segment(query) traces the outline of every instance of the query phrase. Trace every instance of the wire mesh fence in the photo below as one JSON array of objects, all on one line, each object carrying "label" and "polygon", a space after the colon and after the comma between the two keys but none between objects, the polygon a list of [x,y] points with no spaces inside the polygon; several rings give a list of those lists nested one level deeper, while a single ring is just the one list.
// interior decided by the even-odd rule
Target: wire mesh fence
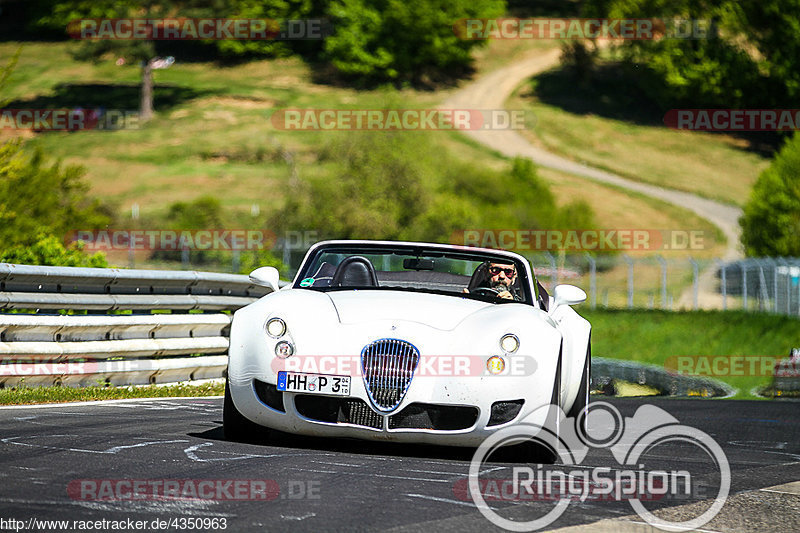
[{"label": "wire mesh fence", "polygon": [[714,259],[689,257],[667,258],[659,255],[635,258],[625,255],[597,256],[561,256],[545,253],[529,257],[544,285],[549,289],[560,283],[571,283],[584,288],[588,295],[588,303],[593,308],[642,308],[671,310],[684,309],[732,309],[800,316],[800,258],[753,258],[730,262]]}]

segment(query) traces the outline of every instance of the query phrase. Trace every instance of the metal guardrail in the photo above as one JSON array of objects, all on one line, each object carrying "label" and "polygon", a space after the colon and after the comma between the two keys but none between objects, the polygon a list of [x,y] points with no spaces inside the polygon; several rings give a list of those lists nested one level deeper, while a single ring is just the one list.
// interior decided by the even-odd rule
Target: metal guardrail
[{"label": "metal guardrail", "polygon": [[[247,276],[208,272],[110,269],[19,265],[0,263],[0,310],[6,314],[0,314],[0,386],[13,386],[21,383],[33,385],[85,385],[100,382],[116,385],[155,383],[221,377],[227,365],[228,335],[231,316],[220,311],[234,311],[269,293],[271,289],[253,284]],[[153,311],[167,311],[171,313],[144,314]],[[54,314],[65,310],[72,314]]]}]

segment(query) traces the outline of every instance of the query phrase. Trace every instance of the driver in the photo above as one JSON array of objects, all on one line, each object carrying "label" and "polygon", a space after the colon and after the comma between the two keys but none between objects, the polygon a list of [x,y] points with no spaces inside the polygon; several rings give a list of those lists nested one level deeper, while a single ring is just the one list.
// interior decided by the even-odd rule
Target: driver
[{"label": "driver", "polygon": [[[498,292],[497,297],[512,300],[521,300],[521,297],[515,295],[516,291],[514,285],[517,279],[517,272],[514,264],[488,262],[477,268],[485,270],[486,278],[484,282],[480,284],[478,288],[485,287],[492,289]],[[470,292],[468,288],[463,290],[467,293]]]}]

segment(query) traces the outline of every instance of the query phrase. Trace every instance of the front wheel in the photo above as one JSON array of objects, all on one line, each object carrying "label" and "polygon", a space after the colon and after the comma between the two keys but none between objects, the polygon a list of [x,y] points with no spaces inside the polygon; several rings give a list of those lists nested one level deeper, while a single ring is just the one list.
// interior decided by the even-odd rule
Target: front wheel
[{"label": "front wheel", "polygon": [[[545,441],[535,438],[513,446],[517,450],[516,454],[517,458],[523,462],[538,464],[555,464],[559,457],[558,450],[551,445],[558,446],[558,425],[557,421],[549,418],[545,425],[549,427],[544,430],[546,433],[549,429],[556,439],[548,443],[546,438]],[[554,378],[553,390],[550,402],[551,413],[555,413],[555,417],[559,413],[561,384],[562,350],[560,350]]]},{"label": "front wheel", "polygon": [[591,374],[591,343],[587,347],[587,352],[586,359],[581,379],[581,384],[575,400],[567,415],[568,419],[576,420],[576,430],[583,439],[586,439],[588,432],[588,413],[587,408],[589,401],[589,397]]},{"label": "front wheel", "polygon": [[268,429],[258,425],[248,419],[238,411],[232,399],[228,381],[226,380],[225,392],[223,408],[223,430],[225,438],[232,441],[251,441],[260,436],[266,436]]}]

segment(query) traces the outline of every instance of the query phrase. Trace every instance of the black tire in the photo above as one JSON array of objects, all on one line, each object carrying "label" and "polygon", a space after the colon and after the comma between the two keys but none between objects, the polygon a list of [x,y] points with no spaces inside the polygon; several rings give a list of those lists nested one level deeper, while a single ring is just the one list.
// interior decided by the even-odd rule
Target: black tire
[{"label": "black tire", "polygon": [[[517,458],[523,462],[538,464],[555,464],[559,457],[558,451],[551,448],[538,440],[534,439],[513,446]],[[559,406],[561,381],[562,351],[560,348],[558,362],[555,374],[554,385],[552,394],[550,404],[554,406]]]},{"label": "black tire", "polygon": [[591,374],[591,341],[588,342],[586,360],[581,379],[581,385],[574,403],[567,414],[568,418],[580,421],[576,426],[579,436],[585,440],[588,433],[588,416],[584,412],[589,402],[589,397]]},{"label": "black tire", "polygon": [[225,394],[223,408],[223,430],[225,438],[232,441],[244,441],[263,440],[268,434],[268,429],[256,424],[248,419],[238,411],[232,399],[228,382],[226,379]]}]

